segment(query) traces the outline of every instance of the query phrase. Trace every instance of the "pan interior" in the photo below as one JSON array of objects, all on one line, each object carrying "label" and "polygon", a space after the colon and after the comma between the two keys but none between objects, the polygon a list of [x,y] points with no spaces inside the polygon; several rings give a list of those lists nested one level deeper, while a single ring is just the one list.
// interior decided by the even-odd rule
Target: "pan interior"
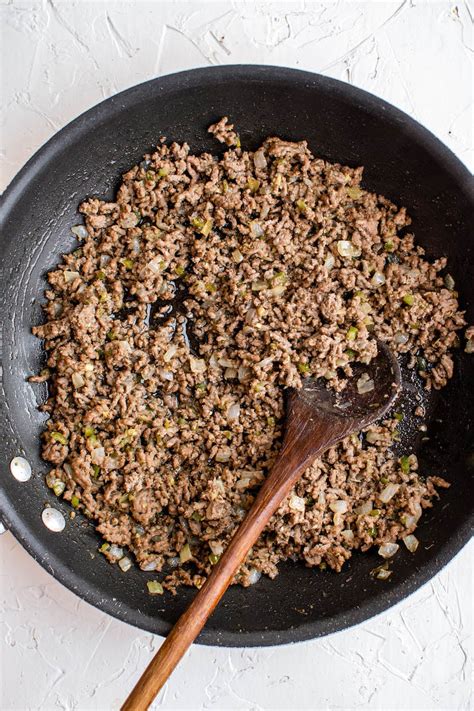
[{"label": "pan interior", "polygon": [[[39,456],[39,435],[46,419],[36,408],[45,398],[44,386],[31,386],[24,379],[41,368],[43,356],[39,341],[30,334],[31,325],[40,322],[45,275],[75,243],[70,227],[81,220],[76,207],[87,196],[112,197],[122,174],[163,136],[179,142],[188,141],[193,152],[222,150],[207,132],[207,126],[227,114],[237,126],[244,147],[255,148],[265,137],[275,135],[288,140],[307,140],[313,153],[333,162],[365,167],[363,185],[408,208],[416,237],[431,260],[446,254],[468,323],[474,323],[474,282],[467,266],[473,262],[474,240],[471,227],[474,202],[469,173],[434,137],[400,112],[370,96],[336,81],[293,70],[246,66],[192,71],[143,84],[99,105],[60,132],[26,166],[3,197],[1,257],[3,272],[0,299],[3,327],[3,391],[0,413],[2,474],[0,492],[0,516],[31,553],[62,582],[96,606],[128,622],[157,633],[166,633],[193,596],[193,591],[180,589],[176,596],[152,597],[146,593],[146,581],[154,576],[134,568],[125,574],[97,553],[99,536],[81,515],[70,521],[68,506],[58,501],[43,483],[47,468]],[[456,553],[469,536],[472,502],[469,491],[474,465],[472,395],[474,380],[474,358],[459,350],[455,356],[455,376],[444,391],[426,396],[429,440],[425,441],[411,418],[404,421],[400,449],[418,454],[421,472],[446,477],[453,485],[423,517],[417,535],[422,542],[415,556],[402,549],[395,560],[390,582],[375,581],[368,573],[381,561],[375,553],[353,556],[339,575],[290,563],[283,564],[276,580],[263,579],[251,588],[232,587],[199,638],[202,643],[232,645],[275,644],[314,637],[349,626],[386,608],[422,584]],[[63,511],[68,519],[65,533],[53,534],[42,525],[41,513],[46,501]],[[16,455],[26,456],[33,468],[33,477],[24,484],[9,475],[9,461]],[[422,387],[415,375],[404,370],[404,400],[413,404]]]}]

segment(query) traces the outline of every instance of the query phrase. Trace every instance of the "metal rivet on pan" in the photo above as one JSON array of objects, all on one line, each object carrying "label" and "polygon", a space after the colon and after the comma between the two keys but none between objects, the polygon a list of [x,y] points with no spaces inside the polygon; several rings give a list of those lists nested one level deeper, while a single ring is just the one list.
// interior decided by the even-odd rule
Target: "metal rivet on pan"
[{"label": "metal rivet on pan", "polygon": [[50,531],[55,532],[61,532],[65,528],[66,522],[63,514],[58,510],[51,507],[48,507],[43,510],[42,515],[42,520],[44,524]]},{"label": "metal rivet on pan", "polygon": [[14,478],[21,482],[25,482],[29,480],[32,473],[31,466],[27,460],[22,457],[14,457],[10,463],[10,469],[12,474]]}]

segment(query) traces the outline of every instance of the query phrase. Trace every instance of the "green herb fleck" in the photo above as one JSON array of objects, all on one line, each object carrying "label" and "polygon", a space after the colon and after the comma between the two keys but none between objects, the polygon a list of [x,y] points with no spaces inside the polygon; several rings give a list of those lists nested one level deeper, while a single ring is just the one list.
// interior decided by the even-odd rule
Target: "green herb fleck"
[{"label": "green herb fleck", "polygon": [[346,188],[346,191],[349,196],[353,199],[357,199],[361,197],[363,193],[362,189],[359,187],[355,186],[351,186]]},{"label": "green herb fleck", "polygon": [[426,358],[422,356],[418,356],[416,360],[416,366],[419,371],[426,371],[428,364]]},{"label": "green herb fleck", "polygon": [[133,268],[134,264],[134,262],[132,259],[128,258],[124,258],[120,260],[124,267],[129,270]]},{"label": "green herb fleck", "polygon": [[256,193],[258,190],[260,186],[260,182],[256,179],[252,177],[250,177],[247,182],[246,186],[252,193]]},{"label": "green herb fleck", "polygon": [[310,371],[310,367],[309,364],[301,362],[297,364],[298,370],[301,374],[306,374]]},{"label": "green herb fleck", "polygon": [[164,591],[162,584],[158,581],[154,580],[150,581],[147,581],[147,586],[149,594],[154,595],[158,594],[161,595],[165,592]]},{"label": "green herb fleck", "polygon": [[357,338],[358,330],[356,327],[352,326],[348,329],[346,336],[347,340],[353,341]]},{"label": "green herb fleck", "polygon": [[402,470],[403,473],[409,473],[410,469],[410,463],[409,458],[407,455],[403,455],[399,460],[400,466]]}]

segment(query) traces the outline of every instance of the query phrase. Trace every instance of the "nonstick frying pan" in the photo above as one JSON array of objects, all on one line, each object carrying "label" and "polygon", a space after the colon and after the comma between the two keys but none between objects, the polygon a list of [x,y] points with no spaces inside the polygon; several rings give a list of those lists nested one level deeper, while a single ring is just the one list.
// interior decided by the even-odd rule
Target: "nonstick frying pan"
[{"label": "nonstick frying pan", "polygon": [[[181,588],[176,596],[150,597],[146,590],[146,580],[157,575],[133,569],[124,574],[97,553],[99,538],[92,525],[80,515],[70,521],[68,505],[56,499],[43,482],[47,467],[40,457],[39,437],[46,418],[36,409],[46,396],[45,386],[28,384],[25,377],[40,370],[43,358],[40,341],[31,335],[31,326],[40,322],[45,275],[75,243],[69,227],[81,221],[76,207],[88,195],[111,198],[122,174],[162,137],[189,143],[193,152],[222,150],[206,131],[208,125],[226,114],[237,125],[244,147],[255,148],[263,138],[273,134],[291,140],[307,139],[313,153],[331,161],[365,168],[363,185],[409,208],[415,234],[431,260],[446,254],[468,323],[474,323],[473,234],[474,195],[471,176],[462,164],[427,130],[387,103],[347,84],[306,72],[264,66],[231,66],[193,70],[153,80],[121,93],[91,109],[56,134],[23,168],[2,197],[0,257],[3,273],[0,289],[0,312],[3,325],[3,378],[0,408],[0,518],[43,568],[85,600],[122,620],[155,633],[166,634],[194,593]],[[411,417],[405,417],[399,449],[417,452],[422,472],[444,476],[453,484],[423,516],[417,534],[421,542],[415,556],[402,549],[396,557],[390,581],[374,580],[369,573],[380,561],[376,553],[354,555],[340,574],[305,568],[302,564],[285,563],[275,581],[263,578],[253,588],[232,587],[199,638],[200,643],[233,646],[270,645],[313,638],[356,624],[396,603],[428,580],[465,544],[472,532],[472,479],[474,467],[473,406],[474,356],[457,350],[454,377],[445,390],[424,397],[428,411],[428,433],[420,433]],[[45,528],[40,517],[46,501],[65,512],[66,530],[55,534]],[[25,456],[34,469],[30,481],[21,484],[9,474],[10,460],[17,455]],[[403,405],[408,413],[422,389],[416,375],[405,371]]]}]

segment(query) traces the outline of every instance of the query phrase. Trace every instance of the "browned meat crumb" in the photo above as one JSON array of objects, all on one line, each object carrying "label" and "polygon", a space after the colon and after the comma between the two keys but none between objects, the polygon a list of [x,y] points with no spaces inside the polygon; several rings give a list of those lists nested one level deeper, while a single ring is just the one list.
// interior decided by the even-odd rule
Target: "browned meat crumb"
[{"label": "browned meat crumb", "polygon": [[[428,261],[405,228],[411,223],[404,209],[360,187],[362,171],[314,158],[304,141],[296,144],[269,137],[255,153],[244,151],[226,117],[209,129],[221,141],[232,147],[219,159],[209,154],[191,155],[187,145],[163,145],[124,175],[114,203],[92,198],[80,205],[89,236],[50,273],[44,324],[32,329],[45,343],[48,370],[31,380],[49,382],[49,397],[43,408],[51,415],[44,436],[43,457],[54,465],[47,479],[50,486],[65,484],[64,495],[93,519],[106,542],[103,551],[111,561],[119,560],[126,545],[144,570],[164,570],[168,589],[180,584],[200,585],[252,503],[280,445],[284,386],[300,387],[304,375],[324,376],[333,388],[341,388],[354,360],[368,363],[376,353],[376,336],[401,354],[410,353],[428,388],[442,388],[453,373],[450,352],[464,323],[455,292],[445,287],[441,273],[447,260]],[[445,482],[438,477],[420,478],[415,455],[398,462],[391,449],[397,418],[389,418],[371,427],[364,437],[351,436],[311,466],[273,518],[236,577],[244,586],[256,581],[261,572],[275,577],[279,561],[290,558],[339,570],[354,550],[393,541],[413,532],[422,513]],[[392,484],[393,496],[385,503],[384,489]]]}]

